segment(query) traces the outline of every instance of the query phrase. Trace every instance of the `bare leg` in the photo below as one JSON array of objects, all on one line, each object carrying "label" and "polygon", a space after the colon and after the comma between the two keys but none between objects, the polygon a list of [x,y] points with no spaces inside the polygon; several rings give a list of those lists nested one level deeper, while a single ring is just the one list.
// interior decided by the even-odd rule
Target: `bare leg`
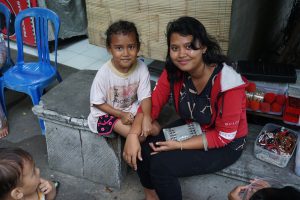
[{"label": "bare leg", "polygon": [[[115,124],[113,130],[119,134],[120,135],[126,138],[130,131],[131,127],[131,125],[125,125],[120,121],[122,120],[118,120]],[[140,142],[144,142],[146,138],[142,136],[139,136],[139,140]]]},{"label": "bare leg", "polygon": [[150,189],[144,188],[145,198],[145,200],[159,200],[159,199],[155,191],[156,190],[152,190]]},{"label": "bare leg", "polygon": [[117,120],[114,126],[113,130],[119,134],[120,135],[126,138],[129,133],[131,126],[132,125],[125,125],[120,121],[122,120]]},{"label": "bare leg", "polygon": [[3,125],[2,123],[3,126],[0,130],[0,138],[6,137],[8,134],[8,124],[6,120],[3,120]]}]

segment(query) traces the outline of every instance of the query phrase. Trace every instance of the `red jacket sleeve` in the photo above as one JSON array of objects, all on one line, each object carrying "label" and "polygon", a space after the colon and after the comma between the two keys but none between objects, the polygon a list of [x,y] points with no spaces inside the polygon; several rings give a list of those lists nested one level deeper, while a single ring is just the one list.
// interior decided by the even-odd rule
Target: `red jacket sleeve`
[{"label": "red jacket sleeve", "polygon": [[[208,148],[217,148],[222,147],[229,143],[234,139],[235,139],[238,132],[239,127],[241,118],[245,115],[245,92],[243,87],[238,89],[233,89],[225,92],[218,100],[218,107],[219,109],[217,114],[214,128],[208,128],[206,131],[206,135],[208,146]],[[220,116],[220,107],[222,109],[222,113]],[[244,119],[243,122],[244,124]]]},{"label": "red jacket sleeve", "polygon": [[167,77],[167,71],[165,70],[164,69],[159,79],[158,80],[156,85],[152,93],[151,100],[152,98],[152,105],[151,116],[153,120],[156,120],[159,116],[160,113],[164,105],[168,102],[170,95],[170,85]]}]

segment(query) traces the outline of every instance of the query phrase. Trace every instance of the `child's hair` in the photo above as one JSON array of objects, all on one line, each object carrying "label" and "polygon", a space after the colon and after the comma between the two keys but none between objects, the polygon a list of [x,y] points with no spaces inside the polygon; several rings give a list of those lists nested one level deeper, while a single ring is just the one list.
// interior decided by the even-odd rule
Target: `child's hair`
[{"label": "child's hair", "polygon": [[111,44],[111,41],[112,35],[117,34],[121,34],[126,35],[130,33],[134,33],[136,37],[137,45],[138,49],[140,48],[140,44],[139,35],[136,27],[134,23],[127,21],[120,20],[116,22],[115,22],[109,26],[109,27],[106,32],[106,47],[109,48]]},{"label": "child's hair", "polygon": [[0,199],[2,199],[8,195],[8,193],[21,184],[22,172],[23,172],[24,164],[25,161],[32,163],[34,162],[32,156],[27,152],[20,148],[0,148]]},{"label": "child's hair", "polygon": [[300,192],[296,189],[295,188],[290,186],[285,186],[287,187],[279,188],[271,188],[273,187],[268,188],[264,188],[259,190],[255,193],[254,193],[250,199],[251,200],[273,200],[292,199],[300,199]]}]

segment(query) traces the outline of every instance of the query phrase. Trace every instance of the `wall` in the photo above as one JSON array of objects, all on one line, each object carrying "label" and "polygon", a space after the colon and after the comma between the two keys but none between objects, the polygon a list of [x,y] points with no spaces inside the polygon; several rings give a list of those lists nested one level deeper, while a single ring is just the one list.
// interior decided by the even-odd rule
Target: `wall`
[{"label": "wall", "polygon": [[231,29],[229,38],[230,38],[228,54],[232,60],[256,60],[260,59],[264,60],[268,58],[270,54],[274,54],[277,49],[283,34],[282,31],[286,25],[293,3],[293,0],[243,0],[234,0],[232,4]]},{"label": "wall", "polygon": [[131,21],[135,23],[141,36],[141,47],[140,54],[146,57],[159,60],[164,60],[166,55],[167,48],[165,34],[166,27],[168,22],[184,15],[192,16],[200,20],[205,26],[208,32],[215,37],[219,41],[222,48],[227,51],[228,47],[231,9],[231,0],[171,0],[167,1],[163,0],[101,0],[86,0],[88,24],[89,43],[105,47],[105,31],[111,23],[121,19]]}]

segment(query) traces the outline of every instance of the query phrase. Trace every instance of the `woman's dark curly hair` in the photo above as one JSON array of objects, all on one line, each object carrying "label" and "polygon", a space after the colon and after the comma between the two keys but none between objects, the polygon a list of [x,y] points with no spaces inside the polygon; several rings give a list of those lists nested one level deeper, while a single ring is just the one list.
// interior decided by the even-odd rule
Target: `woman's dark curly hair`
[{"label": "woman's dark curly hair", "polygon": [[187,36],[191,35],[193,38],[191,46],[195,50],[199,49],[199,41],[202,46],[206,46],[207,48],[206,52],[203,55],[203,59],[204,63],[208,65],[214,63],[218,64],[223,62],[227,62],[227,57],[223,54],[221,49],[219,45],[216,40],[207,33],[205,28],[201,22],[196,19],[188,16],[184,16],[168,23],[166,33],[167,40],[168,50],[165,63],[166,69],[168,73],[168,77],[169,81],[173,81],[174,82],[182,77],[183,73],[172,61],[170,54],[170,38],[173,33],[177,33],[183,36]]},{"label": "woman's dark curly hair", "polygon": [[109,48],[111,44],[112,35],[117,34],[121,34],[126,35],[130,33],[134,33],[135,34],[138,50],[140,47],[140,41],[138,32],[136,27],[134,23],[128,21],[120,20],[119,20],[110,25],[106,32],[106,47]]}]

